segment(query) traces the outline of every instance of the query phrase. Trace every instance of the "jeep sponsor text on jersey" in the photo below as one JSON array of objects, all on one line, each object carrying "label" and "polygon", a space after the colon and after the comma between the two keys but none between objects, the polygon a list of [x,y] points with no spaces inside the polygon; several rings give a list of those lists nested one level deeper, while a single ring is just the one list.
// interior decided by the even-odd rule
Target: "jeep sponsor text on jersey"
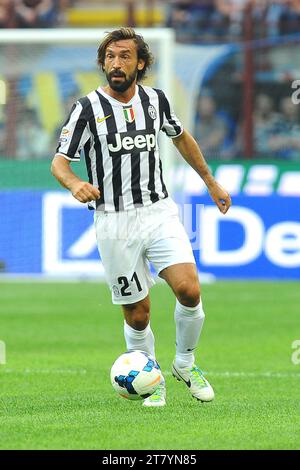
[{"label": "jeep sponsor text on jersey", "polygon": [[111,156],[115,156],[125,154],[135,154],[139,153],[143,151],[153,151],[156,147],[156,139],[155,130],[148,131],[142,130],[137,130],[114,134],[110,134],[107,136],[108,148]]}]

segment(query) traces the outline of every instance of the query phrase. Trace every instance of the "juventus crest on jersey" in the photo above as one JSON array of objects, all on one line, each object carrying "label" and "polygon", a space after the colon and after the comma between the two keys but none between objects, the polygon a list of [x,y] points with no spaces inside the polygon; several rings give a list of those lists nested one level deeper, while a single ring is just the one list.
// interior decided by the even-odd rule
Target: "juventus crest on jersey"
[{"label": "juventus crest on jersey", "polygon": [[168,100],[162,91],[148,87],[137,85],[135,94],[131,101],[125,104],[109,96],[100,87],[78,101],[74,105],[68,118],[62,130],[56,155],[62,155],[70,161],[80,161],[80,153],[84,153],[86,165],[90,183],[99,188],[101,195],[99,200],[94,203],[94,208],[107,211],[120,211],[151,204],[168,196],[167,190],[164,183],[158,145],[158,136],[160,129],[172,138],[179,136],[183,130],[181,124],[170,108]]}]

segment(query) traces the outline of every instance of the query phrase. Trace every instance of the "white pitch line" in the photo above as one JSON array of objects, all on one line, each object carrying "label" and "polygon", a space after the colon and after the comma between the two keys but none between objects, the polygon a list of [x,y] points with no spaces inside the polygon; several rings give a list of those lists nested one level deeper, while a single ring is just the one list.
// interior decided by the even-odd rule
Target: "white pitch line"
[{"label": "white pitch line", "polygon": [[[289,378],[291,377],[296,378],[300,378],[300,373],[278,372],[272,371],[260,372],[228,371],[220,372],[222,371],[203,371],[203,374],[214,377],[243,378],[255,378],[259,377],[266,378]],[[163,374],[166,375],[171,375],[171,371],[168,371]]]},{"label": "white pitch line", "polygon": [[[257,377],[266,378],[296,378],[300,379],[300,372],[278,372],[272,371],[256,372],[234,371],[204,371],[204,374],[213,377],[243,378],[259,378]],[[0,366],[0,373],[7,374],[20,374],[24,375],[45,374],[68,375],[85,375],[90,372],[86,369],[74,369],[36,368],[15,369],[3,367]],[[163,371],[163,375],[169,376],[171,375],[171,371]],[[93,372],[95,373],[95,369]]]},{"label": "white pitch line", "polygon": [[0,367],[0,374],[2,373],[1,372],[7,374],[20,374],[24,375],[35,374],[48,374],[69,375],[83,375],[87,374],[87,370],[85,369],[63,369],[39,368],[33,369],[29,368],[23,369],[2,368]]}]

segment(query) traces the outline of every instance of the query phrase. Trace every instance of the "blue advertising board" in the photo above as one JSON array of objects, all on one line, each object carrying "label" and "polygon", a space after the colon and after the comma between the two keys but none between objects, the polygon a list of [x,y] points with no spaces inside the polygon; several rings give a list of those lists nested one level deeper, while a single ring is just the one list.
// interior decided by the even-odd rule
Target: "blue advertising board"
[{"label": "blue advertising board", "polygon": [[[233,205],[225,216],[219,212],[208,196],[189,196],[184,205],[179,208],[183,222],[191,240],[197,264],[200,271],[213,274],[218,278],[269,279],[300,279],[300,197],[283,197],[273,193],[267,197],[240,195],[233,198]],[[15,274],[75,275],[85,276],[96,275],[103,276],[103,269],[97,248],[93,224],[93,212],[75,200],[67,191],[8,190],[0,192],[0,264],[4,273]]]},{"label": "blue advertising board", "polygon": [[[209,197],[190,197],[189,201],[193,211],[192,223],[194,238],[190,235],[193,245],[195,258],[200,271],[208,271],[212,273],[218,278],[268,278],[295,279],[300,278],[300,198],[294,197],[281,197],[274,194],[267,197],[256,197],[241,195],[234,197],[232,206],[226,215],[221,214],[213,204]],[[197,218],[199,222],[199,228],[195,229]],[[198,240],[195,244],[195,232],[198,236]]]}]

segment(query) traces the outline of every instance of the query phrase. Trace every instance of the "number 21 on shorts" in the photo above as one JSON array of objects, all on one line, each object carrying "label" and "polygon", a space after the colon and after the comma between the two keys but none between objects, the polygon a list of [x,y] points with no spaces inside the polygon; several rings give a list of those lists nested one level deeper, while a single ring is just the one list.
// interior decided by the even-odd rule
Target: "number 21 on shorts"
[{"label": "number 21 on shorts", "polygon": [[118,283],[121,287],[120,290],[120,294],[125,297],[125,296],[129,296],[133,294],[132,293],[130,289],[130,284],[134,281],[137,287],[139,293],[140,292],[142,291],[142,288],[137,275],[135,271],[129,282],[128,278],[126,276],[122,276],[118,278]]}]

